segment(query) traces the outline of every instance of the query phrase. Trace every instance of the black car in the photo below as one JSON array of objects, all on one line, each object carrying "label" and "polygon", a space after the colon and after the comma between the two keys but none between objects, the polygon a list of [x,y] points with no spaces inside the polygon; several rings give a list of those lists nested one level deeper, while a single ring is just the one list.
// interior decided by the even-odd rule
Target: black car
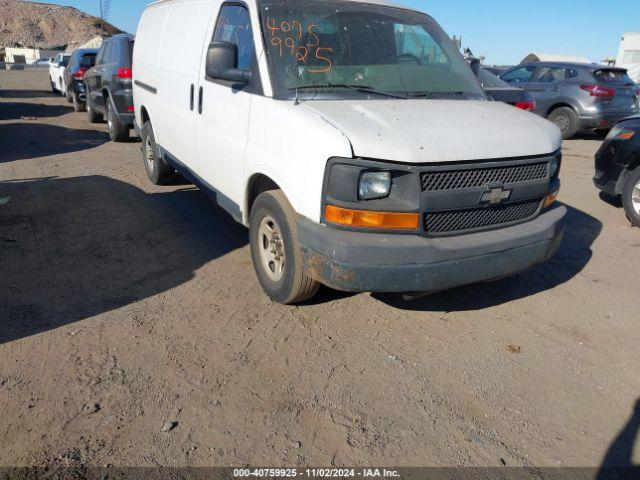
[{"label": "black car", "polygon": [[95,66],[88,71],[85,76],[85,82],[87,90],[87,109],[89,121],[93,123],[98,123],[106,117],[110,138],[114,141],[127,141],[134,121],[134,113],[132,87],[132,58],[134,43],[134,37],[127,34],[119,34],[105,40],[98,53]]},{"label": "black car", "polygon": [[487,69],[483,67],[479,70],[478,78],[484,90],[493,100],[506,103],[531,112],[535,110],[536,106],[533,96],[525,90],[520,88],[514,87],[503,81]]},{"label": "black car", "polygon": [[628,218],[635,225],[640,227],[640,114],[622,120],[611,130],[595,156],[595,171],[594,182],[597,187],[609,195],[620,198]]},{"label": "black car", "polygon": [[94,66],[98,49],[78,49],[72,53],[64,73],[64,84],[66,87],[65,95],[68,102],[73,102],[75,112],[80,112],[85,110],[85,104],[86,96],[84,78],[87,71]]}]

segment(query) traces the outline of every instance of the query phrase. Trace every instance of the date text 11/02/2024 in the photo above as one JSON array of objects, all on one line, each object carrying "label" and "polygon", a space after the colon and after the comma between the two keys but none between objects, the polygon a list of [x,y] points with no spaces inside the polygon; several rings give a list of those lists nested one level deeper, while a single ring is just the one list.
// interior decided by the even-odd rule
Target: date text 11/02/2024
[{"label": "date text 11/02/2024", "polygon": [[287,468],[277,469],[269,468],[265,469],[261,468],[251,469],[233,469],[233,476],[236,478],[295,478],[299,477],[306,478],[400,478],[399,472],[395,470],[380,468],[363,468],[359,469],[341,468],[342,469],[333,468],[285,469]]}]

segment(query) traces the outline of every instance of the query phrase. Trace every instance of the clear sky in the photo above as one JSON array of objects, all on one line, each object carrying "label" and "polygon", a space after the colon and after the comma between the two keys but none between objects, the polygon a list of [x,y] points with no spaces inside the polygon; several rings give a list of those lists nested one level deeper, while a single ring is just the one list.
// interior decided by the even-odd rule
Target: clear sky
[{"label": "clear sky", "polygon": [[[579,1],[565,0],[441,0],[396,0],[397,2],[413,6],[432,15],[450,35],[463,37],[463,45],[470,47],[476,56],[485,55],[489,64],[517,64],[530,52],[563,54],[586,57],[593,61],[599,61],[608,56],[616,56],[622,34],[626,32],[640,32],[640,3],[636,0],[619,0],[607,1],[583,0]],[[117,27],[134,34],[139,17],[148,0],[112,0],[109,21]],[[99,11],[99,0],[49,0],[47,2],[73,6],[97,16]]]}]

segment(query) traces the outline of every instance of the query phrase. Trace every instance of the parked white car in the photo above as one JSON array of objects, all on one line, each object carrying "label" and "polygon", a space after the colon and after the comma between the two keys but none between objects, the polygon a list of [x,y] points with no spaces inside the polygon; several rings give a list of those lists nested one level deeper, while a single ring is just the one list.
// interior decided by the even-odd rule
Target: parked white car
[{"label": "parked white car", "polygon": [[51,90],[55,93],[58,92],[65,96],[66,88],[64,77],[64,73],[67,65],[70,58],[70,54],[65,54],[61,53],[54,57],[50,63],[49,70]]},{"label": "parked white car", "polygon": [[378,0],[318,0],[311,2],[276,0],[246,0],[242,2],[215,0],[164,0],[148,5],[139,24],[133,62],[136,127],[142,136],[144,165],[151,181],[159,185],[171,177],[175,170],[215,196],[220,206],[248,227],[253,261],[261,286],[276,302],[295,303],[313,296],[321,283],[343,291],[430,292],[511,275],[551,258],[561,244],[566,208],[555,203],[560,187],[561,135],[553,124],[530,113],[486,99],[481,86],[445,32],[429,15]]}]

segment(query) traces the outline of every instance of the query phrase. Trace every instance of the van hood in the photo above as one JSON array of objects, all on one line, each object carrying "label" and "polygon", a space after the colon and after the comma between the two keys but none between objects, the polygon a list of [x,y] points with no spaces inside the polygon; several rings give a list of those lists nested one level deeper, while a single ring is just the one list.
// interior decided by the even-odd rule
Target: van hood
[{"label": "van hood", "polygon": [[446,100],[368,100],[364,101],[342,100],[314,100],[303,102],[304,107],[314,111],[341,131],[351,142],[354,155],[358,157],[412,163],[433,163],[519,157],[553,153],[561,147],[561,135],[559,129],[549,121],[530,113],[499,102]]}]

